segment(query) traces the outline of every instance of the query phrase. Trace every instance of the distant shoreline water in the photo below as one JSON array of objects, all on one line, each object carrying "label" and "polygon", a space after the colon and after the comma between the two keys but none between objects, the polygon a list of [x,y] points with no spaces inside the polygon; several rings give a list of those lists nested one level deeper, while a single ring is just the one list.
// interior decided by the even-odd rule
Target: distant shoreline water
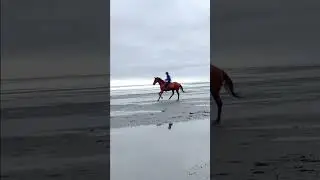
[{"label": "distant shoreline water", "polygon": [[[134,89],[142,87],[153,86],[153,82],[154,78],[152,77],[150,78],[137,78],[119,79],[111,79],[110,84],[111,90],[114,90],[122,88],[134,88]],[[208,77],[181,77],[173,78],[172,81],[174,82],[178,82],[182,84],[189,83],[202,83],[209,82],[209,74]]]}]

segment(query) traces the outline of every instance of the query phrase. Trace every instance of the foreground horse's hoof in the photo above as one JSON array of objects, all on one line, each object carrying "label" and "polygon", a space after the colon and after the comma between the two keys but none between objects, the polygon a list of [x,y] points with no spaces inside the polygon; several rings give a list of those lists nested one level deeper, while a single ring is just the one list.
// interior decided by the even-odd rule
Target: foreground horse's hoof
[{"label": "foreground horse's hoof", "polygon": [[218,120],[215,121],[211,123],[212,126],[216,126],[220,125],[220,121],[216,121]]}]

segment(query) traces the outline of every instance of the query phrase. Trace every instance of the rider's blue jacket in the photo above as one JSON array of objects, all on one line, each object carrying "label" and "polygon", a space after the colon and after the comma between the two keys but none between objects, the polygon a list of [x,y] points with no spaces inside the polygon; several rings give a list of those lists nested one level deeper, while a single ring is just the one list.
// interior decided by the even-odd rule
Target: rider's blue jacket
[{"label": "rider's blue jacket", "polygon": [[170,83],[171,82],[171,78],[169,74],[166,75],[166,80],[165,81]]}]

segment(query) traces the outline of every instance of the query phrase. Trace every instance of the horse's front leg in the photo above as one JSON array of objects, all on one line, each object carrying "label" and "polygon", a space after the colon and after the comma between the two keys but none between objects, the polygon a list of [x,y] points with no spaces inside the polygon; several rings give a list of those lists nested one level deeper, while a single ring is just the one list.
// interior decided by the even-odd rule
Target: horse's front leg
[{"label": "horse's front leg", "polygon": [[162,97],[162,95],[163,91],[160,91],[159,93],[159,97],[157,101],[161,100],[159,99],[164,97]]}]

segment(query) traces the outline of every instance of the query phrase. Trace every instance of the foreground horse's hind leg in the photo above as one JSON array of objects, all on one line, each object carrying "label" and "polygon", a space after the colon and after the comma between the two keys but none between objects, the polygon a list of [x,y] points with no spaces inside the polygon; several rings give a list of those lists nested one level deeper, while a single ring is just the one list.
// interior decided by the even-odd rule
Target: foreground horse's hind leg
[{"label": "foreground horse's hind leg", "polygon": [[217,118],[215,122],[215,124],[220,124],[221,116],[222,108],[223,104],[220,96],[219,95],[215,95],[213,96],[215,101],[217,105],[218,111]]},{"label": "foreground horse's hind leg", "polygon": [[179,95],[179,89],[177,90],[176,91],[178,95],[178,97],[177,101],[179,101],[179,97],[180,93]]},{"label": "foreground horse's hind leg", "polygon": [[169,99],[170,100],[174,94],[174,90],[172,90],[172,94]]}]

